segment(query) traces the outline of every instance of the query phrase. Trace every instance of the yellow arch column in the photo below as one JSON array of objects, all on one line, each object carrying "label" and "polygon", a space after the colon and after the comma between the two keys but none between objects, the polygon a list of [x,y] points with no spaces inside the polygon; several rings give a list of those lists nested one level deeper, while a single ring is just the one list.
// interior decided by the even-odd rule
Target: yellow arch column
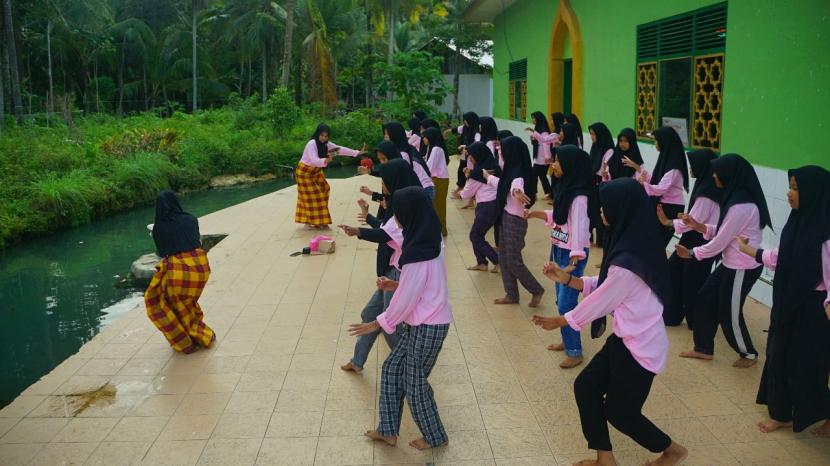
[{"label": "yellow arch column", "polygon": [[577,19],[569,0],[560,0],[552,28],[548,60],[548,114],[562,110],[564,101],[562,93],[564,78],[564,69],[563,62],[566,36],[570,39],[572,57],[572,110],[579,118],[584,120],[583,107],[583,84],[584,50],[582,38]]}]

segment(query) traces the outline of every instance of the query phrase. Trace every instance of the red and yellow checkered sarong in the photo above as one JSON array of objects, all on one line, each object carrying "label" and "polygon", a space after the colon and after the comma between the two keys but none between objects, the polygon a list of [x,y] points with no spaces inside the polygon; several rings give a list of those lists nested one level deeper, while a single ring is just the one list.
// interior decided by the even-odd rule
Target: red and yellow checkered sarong
[{"label": "red and yellow checkered sarong", "polygon": [[296,166],[295,177],[297,185],[297,201],[295,215],[295,223],[318,225],[328,225],[332,223],[328,207],[330,187],[321,168],[309,166],[301,162]]},{"label": "red and yellow checkered sarong", "polygon": [[161,330],[173,349],[180,352],[189,353],[195,350],[197,344],[208,348],[215,338],[214,331],[203,322],[204,315],[198,303],[199,298],[210,276],[210,268],[206,252],[200,248],[165,258],[156,267],[157,271],[144,295],[145,303],[148,317],[159,330]]}]

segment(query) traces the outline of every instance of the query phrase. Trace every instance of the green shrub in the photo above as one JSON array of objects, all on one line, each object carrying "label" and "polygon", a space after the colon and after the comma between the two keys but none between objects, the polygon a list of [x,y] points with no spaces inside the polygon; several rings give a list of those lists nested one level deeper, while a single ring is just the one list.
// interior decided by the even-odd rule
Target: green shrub
[{"label": "green shrub", "polygon": [[266,104],[267,109],[269,114],[274,134],[278,136],[286,134],[298,124],[302,118],[302,111],[297,107],[289,90],[285,88],[276,88],[271,94]]},{"label": "green shrub", "polygon": [[31,204],[40,217],[32,226],[34,231],[47,231],[50,227],[59,226],[76,226],[88,222],[93,218],[95,204],[106,205],[109,198],[107,184],[100,178],[93,175],[88,169],[72,170],[63,176],[58,176],[51,174],[31,184],[29,193]]},{"label": "green shrub", "polygon": [[129,158],[116,161],[113,167],[111,179],[113,186],[114,202],[119,209],[145,203],[154,199],[158,192],[171,187],[171,180],[175,180],[179,169],[169,161],[165,155],[154,153],[141,153]]}]

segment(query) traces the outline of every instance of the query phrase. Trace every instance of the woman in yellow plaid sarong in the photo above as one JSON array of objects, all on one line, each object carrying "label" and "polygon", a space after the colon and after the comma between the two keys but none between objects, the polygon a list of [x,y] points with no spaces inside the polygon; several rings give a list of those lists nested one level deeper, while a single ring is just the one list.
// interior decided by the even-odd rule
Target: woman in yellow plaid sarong
[{"label": "woman in yellow plaid sarong", "polygon": [[326,124],[319,124],[311,140],[306,145],[295,172],[295,177],[297,185],[297,202],[295,216],[295,223],[301,223],[311,228],[326,227],[332,223],[328,207],[330,188],[322,169],[326,167],[335,155],[355,157],[363,152],[336,145],[329,141],[330,129]]},{"label": "woman in yellow plaid sarong", "polygon": [[182,210],[173,192],[164,190],[157,198],[155,223],[153,227],[153,237],[159,255],[163,258],[156,268],[157,270],[144,296],[148,316],[153,323],[164,335],[174,350],[188,354],[196,350],[198,346],[209,347],[216,338],[215,332],[203,322],[204,315],[198,303],[199,298],[210,276],[210,268],[206,252],[202,249],[197,219]]}]

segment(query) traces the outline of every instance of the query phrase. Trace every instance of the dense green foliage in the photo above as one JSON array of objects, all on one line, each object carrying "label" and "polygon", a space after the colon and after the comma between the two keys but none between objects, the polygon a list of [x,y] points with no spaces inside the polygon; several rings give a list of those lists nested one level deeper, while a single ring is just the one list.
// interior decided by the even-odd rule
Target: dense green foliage
[{"label": "dense green foliage", "polygon": [[[295,108],[287,108],[294,124],[281,115],[278,119],[272,104],[259,104],[256,98],[234,99],[234,106],[204,111],[196,115],[177,112],[170,118],[161,118],[151,113],[122,118],[100,115],[76,119],[73,130],[63,126],[47,128],[30,125],[19,128],[11,127],[0,142],[0,245],[34,234],[40,234],[64,227],[79,225],[106,214],[152,201],[158,191],[169,187],[180,191],[204,187],[212,177],[223,174],[290,173],[319,120]],[[371,146],[380,140],[380,120],[365,112],[354,112],[327,121],[332,128],[332,140],[342,145],[360,149],[364,142]],[[355,159],[339,158],[340,163],[356,163]]]}]

